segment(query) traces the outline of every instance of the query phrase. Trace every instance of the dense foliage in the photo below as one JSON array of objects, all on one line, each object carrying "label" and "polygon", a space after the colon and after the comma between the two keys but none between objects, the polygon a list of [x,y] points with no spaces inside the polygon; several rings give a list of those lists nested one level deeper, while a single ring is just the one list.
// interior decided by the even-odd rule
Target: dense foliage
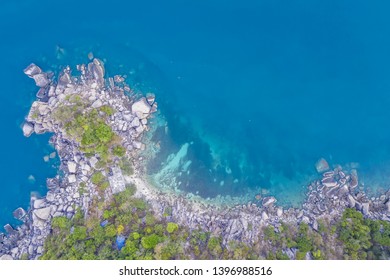
[{"label": "dense foliage", "polygon": [[120,145],[120,138],[115,134],[107,123],[109,117],[115,112],[109,105],[104,105],[98,108],[91,109],[78,95],[71,95],[67,97],[68,105],[64,105],[56,109],[53,114],[54,119],[65,128],[65,130],[69,136],[78,142],[80,146],[80,150],[89,155],[98,155],[103,166],[108,163],[111,162],[113,157],[117,157],[122,158],[125,154],[125,148]]},{"label": "dense foliage", "polygon": [[[42,259],[185,259],[294,259],[388,259],[390,255],[390,222],[365,219],[361,213],[353,209],[346,209],[341,218],[337,220],[322,219],[317,221],[318,226],[312,227],[303,222],[298,225],[282,223],[276,228],[272,226],[264,227],[256,243],[249,246],[237,241],[223,242],[219,232],[205,232],[198,229],[189,229],[171,221],[172,210],[168,207],[161,213],[153,213],[144,201],[133,196],[135,188],[129,185],[124,192],[114,195],[110,201],[95,200],[89,213],[82,213],[79,209],[71,220],[64,217],[55,217],[52,221],[52,233],[46,240]],[[109,185],[104,168],[115,158],[119,159],[118,163],[124,175],[133,174],[132,163],[125,157],[126,149],[120,145],[120,140],[107,123],[114,110],[107,105],[96,109],[89,109],[76,94],[68,98],[69,105],[58,108],[54,113],[55,118],[71,137],[79,143],[81,151],[89,155],[98,155],[101,170],[96,170],[90,179],[102,193]],[[85,190],[84,182],[79,189],[81,195]]]},{"label": "dense foliage", "polygon": [[[282,223],[280,227],[276,228],[269,226],[263,229],[262,242],[250,246],[234,241],[224,244],[220,235],[198,230],[191,230],[170,221],[169,208],[165,212],[162,219],[158,219],[145,202],[133,196],[135,190],[133,186],[128,186],[125,191],[114,196],[110,202],[95,202],[97,210],[84,219],[84,214],[79,211],[72,220],[62,217],[53,218],[53,232],[47,239],[45,245],[45,252],[41,259],[184,259],[289,259],[292,253],[296,259],[305,259],[309,257],[315,259],[384,259],[389,258],[390,238],[390,226],[388,222],[365,219],[361,213],[352,209],[346,209],[340,220],[332,225],[326,220],[320,220],[317,232],[303,222],[297,226]],[[126,240],[123,247],[118,248],[117,238],[123,236]]]},{"label": "dense foliage", "polygon": [[[134,186],[128,186],[125,191],[114,196],[110,202],[103,205],[97,201],[95,206],[99,210],[89,214],[88,218],[84,218],[84,214],[78,211],[72,220],[62,217],[54,217],[52,224],[53,232],[47,239],[45,245],[45,252],[41,259],[184,259],[195,258],[206,259],[235,258],[239,259],[254,258],[250,254],[251,250],[243,244],[231,242],[230,250],[221,244],[221,236],[214,236],[208,233],[197,230],[191,230],[169,221],[169,216],[165,215],[164,219],[157,219],[144,201],[134,197]],[[126,237],[125,245],[119,249],[116,241],[119,236]]]}]

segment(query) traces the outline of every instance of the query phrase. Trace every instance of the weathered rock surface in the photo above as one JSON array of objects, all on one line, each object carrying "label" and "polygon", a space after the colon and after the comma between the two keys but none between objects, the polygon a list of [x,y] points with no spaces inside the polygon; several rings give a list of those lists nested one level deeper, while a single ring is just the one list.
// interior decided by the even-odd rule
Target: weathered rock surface
[{"label": "weathered rock surface", "polygon": [[133,113],[140,119],[146,118],[149,114],[151,110],[151,107],[147,101],[146,98],[142,98],[142,99],[134,103],[131,108]]},{"label": "weathered rock surface", "polygon": [[319,159],[315,165],[316,169],[318,173],[322,173],[329,170],[329,165],[327,161],[323,158]]},{"label": "weathered rock surface", "polygon": [[43,220],[47,220],[49,218],[50,214],[50,207],[44,207],[46,208],[42,208],[34,210],[33,213],[35,215],[40,219]]},{"label": "weathered rock surface", "polygon": [[27,122],[25,122],[22,129],[23,130],[23,134],[25,137],[29,137],[34,131],[34,127],[31,123]]},{"label": "weathered rock surface", "polygon": [[271,196],[269,197],[265,197],[262,202],[263,206],[266,207],[270,206],[276,202],[276,198]]},{"label": "weathered rock surface", "polygon": [[13,257],[11,255],[5,254],[1,256],[0,259],[1,260],[13,260]]},{"label": "weathered rock surface", "polygon": [[32,78],[34,76],[38,74],[42,73],[42,72],[41,68],[36,65],[33,63],[32,62],[29,66],[24,69],[24,73],[28,76]]}]

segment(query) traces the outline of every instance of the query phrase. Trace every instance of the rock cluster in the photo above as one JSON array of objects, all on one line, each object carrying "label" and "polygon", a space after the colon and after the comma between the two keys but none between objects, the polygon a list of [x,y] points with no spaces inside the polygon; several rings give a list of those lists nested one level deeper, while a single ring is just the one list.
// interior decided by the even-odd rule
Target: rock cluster
[{"label": "rock cluster", "polygon": [[[33,103],[22,129],[26,138],[34,132],[38,134],[49,132],[55,133],[50,140],[56,150],[61,162],[60,169],[65,175],[47,179],[48,193],[42,198],[32,197],[28,213],[20,207],[14,211],[14,217],[25,222],[16,229],[9,225],[4,226],[8,235],[0,235],[0,253],[1,259],[18,259],[25,255],[32,260],[42,255],[44,240],[51,231],[51,218],[59,216],[73,217],[77,208],[87,215],[90,202],[95,197],[99,197],[99,193],[91,181],[92,174],[98,170],[97,163],[99,159],[95,156],[88,158],[80,151],[78,143],[69,137],[53,115],[56,109],[68,105],[71,97],[76,95],[89,104],[85,110],[107,106],[111,107],[113,111],[108,124],[119,137],[128,154],[134,151],[144,148],[144,144],[140,141],[142,133],[147,130],[148,117],[156,110],[157,104],[151,94],[136,101],[134,95],[126,96],[124,92],[131,93],[130,88],[123,77],[118,75],[108,79],[104,78],[105,72],[103,62],[96,58],[87,65],[78,65],[77,69],[81,72],[79,76],[72,76],[70,67],[66,67],[60,74],[56,81],[51,73],[44,73],[36,64],[30,64],[24,71],[40,88],[37,95],[38,100]],[[124,190],[125,182],[121,170],[114,164],[111,168],[111,173],[107,174],[102,169],[101,171],[108,179],[110,186],[104,193],[105,197]]]},{"label": "rock cluster", "polygon": [[[19,207],[13,214],[25,223],[16,229],[9,225],[4,226],[8,235],[0,235],[0,259],[17,259],[25,255],[33,259],[42,254],[44,241],[51,230],[51,218],[59,216],[72,217],[78,208],[87,216],[90,201],[100,195],[91,182],[91,176],[98,168],[98,159],[95,155],[87,159],[79,148],[79,144],[68,136],[52,115],[55,109],[68,104],[69,97],[76,94],[89,102],[87,108],[97,108],[107,105],[114,109],[114,113],[110,116],[109,125],[120,138],[128,156],[134,156],[134,152],[144,149],[146,145],[141,142],[141,136],[148,128],[148,118],[157,108],[154,95],[150,94],[136,100],[133,96],[129,98],[123,93],[130,93],[131,89],[125,82],[124,77],[119,75],[106,79],[103,62],[95,58],[87,65],[78,65],[81,76],[72,76],[70,66],[64,69],[55,81],[50,73],[45,73],[33,63],[24,70],[27,75],[32,78],[40,88],[37,95],[39,100],[34,102],[23,126],[23,134],[28,136],[34,133],[54,132],[51,140],[61,160],[60,168],[65,176],[47,179],[48,192],[44,198],[31,198],[31,207],[27,212]],[[110,186],[103,195],[107,198],[114,193],[122,191],[127,183],[134,183],[138,189],[136,195],[143,198],[149,203],[156,215],[162,217],[169,213],[168,219],[193,229],[198,228],[210,232],[214,235],[221,236],[224,244],[228,245],[231,239],[251,244],[264,242],[262,235],[263,226],[271,225],[278,229],[282,222],[297,224],[303,222],[309,224],[314,230],[318,230],[317,219],[326,217],[331,219],[339,217],[346,207],[353,207],[362,212],[366,217],[390,221],[390,191],[377,198],[370,199],[358,188],[359,182],[356,170],[345,171],[340,167],[331,170],[325,159],[321,159],[315,164],[321,178],[310,183],[306,200],[302,207],[285,209],[276,205],[276,199],[270,196],[258,199],[247,204],[224,208],[198,201],[194,201],[178,194],[168,194],[150,187],[142,178],[142,169],[138,161],[134,175],[130,177],[123,176],[121,170],[114,163],[109,174],[101,170],[108,178]],[[296,253],[293,249],[285,253],[293,258]],[[186,146],[181,149],[186,153]],[[178,161],[182,153],[178,153]]]},{"label": "rock cluster", "polygon": [[[327,218],[331,220],[338,219],[346,207],[353,207],[362,212],[368,218],[390,221],[390,191],[378,198],[368,199],[364,192],[358,191],[358,179],[356,170],[352,170],[348,173],[338,167],[333,170],[323,173],[321,179],[311,182],[308,186],[307,199],[301,208],[292,208],[284,209],[275,205],[276,200],[273,196],[263,198],[261,206],[251,202],[246,205],[240,205],[228,208],[222,208],[200,202],[193,202],[182,196],[168,195],[146,188],[139,188],[139,195],[149,202],[156,213],[166,213],[166,209],[170,209],[172,214],[169,218],[190,228],[200,228],[223,238],[223,242],[228,246],[230,239],[252,244],[264,242],[262,235],[262,228],[272,224],[276,229],[281,226],[281,222],[297,224],[303,222],[309,224],[314,230],[318,230],[318,219]],[[143,185],[134,177],[126,179],[138,186]],[[289,255],[297,252],[288,252]]]}]

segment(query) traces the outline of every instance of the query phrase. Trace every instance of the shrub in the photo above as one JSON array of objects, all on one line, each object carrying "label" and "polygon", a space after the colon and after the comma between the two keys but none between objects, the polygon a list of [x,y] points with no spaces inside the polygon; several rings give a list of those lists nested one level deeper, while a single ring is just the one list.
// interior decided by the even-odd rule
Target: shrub
[{"label": "shrub", "polygon": [[112,149],[114,155],[118,157],[123,157],[125,155],[126,149],[122,146],[118,145],[114,147],[113,150]]},{"label": "shrub", "polygon": [[172,233],[178,230],[178,224],[170,222],[168,222],[166,229],[168,233]]},{"label": "shrub", "polygon": [[91,176],[91,180],[93,184],[98,185],[103,182],[103,181],[105,178],[101,171],[97,172],[96,172]]},{"label": "shrub", "polygon": [[142,237],[141,242],[142,247],[146,249],[153,249],[159,242],[160,238],[156,234],[152,234],[147,236]]}]

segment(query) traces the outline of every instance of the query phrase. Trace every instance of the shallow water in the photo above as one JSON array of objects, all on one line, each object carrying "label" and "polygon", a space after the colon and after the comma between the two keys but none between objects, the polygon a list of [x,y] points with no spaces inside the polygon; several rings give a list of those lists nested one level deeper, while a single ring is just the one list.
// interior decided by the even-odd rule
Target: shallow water
[{"label": "shallow water", "polygon": [[[2,139],[3,155],[0,160],[3,181],[0,202],[0,225],[10,221],[11,211],[20,205],[27,207],[30,191],[45,192],[45,178],[56,173],[51,163],[43,162],[42,157],[51,151],[46,136],[23,137],[20,126],[34,97],[36,89],[32,81],[23,75],[22,69],[32,61],[39,63],[45,69],[57,69],[60,64],[86,62],[89,50],[106,60],[109,74],[126,73],[133,85],[142,90],[156,92],[160,107],[168,122],[167,131],[159,131],[161,152],[149,168],[150,173],[158,172],[170,153],[177,153],[182,145],[189,143],[188,153],[181,164],[188,164],[177,180],[179,188],[208,197],[220,194],[240,195],[253,191],[274,194],[284,204],[297,204],[302,197],[304,186],[315,174],[314,163],[320,157],[325,157],[331,163],[346,166],[353,161],[360,164],[359,172],[367,184],[386,189],[388,178],[390,132],[388,126],[390,98],[389,38],[390,18],[386,15],[390,5],[380,1],[300,1],[296,4],[285,1],[156,1],[109,1],[93,1],[81,4],[77,1],[67,1],[66,5],[54,7],[51,1],[27,1],[0,3],[0,27],[2,63],[0,76],[3,105],[2,115],[4,135]],[[35,183],[29,183],[27,177],[32,174],[36,179]]]}]

